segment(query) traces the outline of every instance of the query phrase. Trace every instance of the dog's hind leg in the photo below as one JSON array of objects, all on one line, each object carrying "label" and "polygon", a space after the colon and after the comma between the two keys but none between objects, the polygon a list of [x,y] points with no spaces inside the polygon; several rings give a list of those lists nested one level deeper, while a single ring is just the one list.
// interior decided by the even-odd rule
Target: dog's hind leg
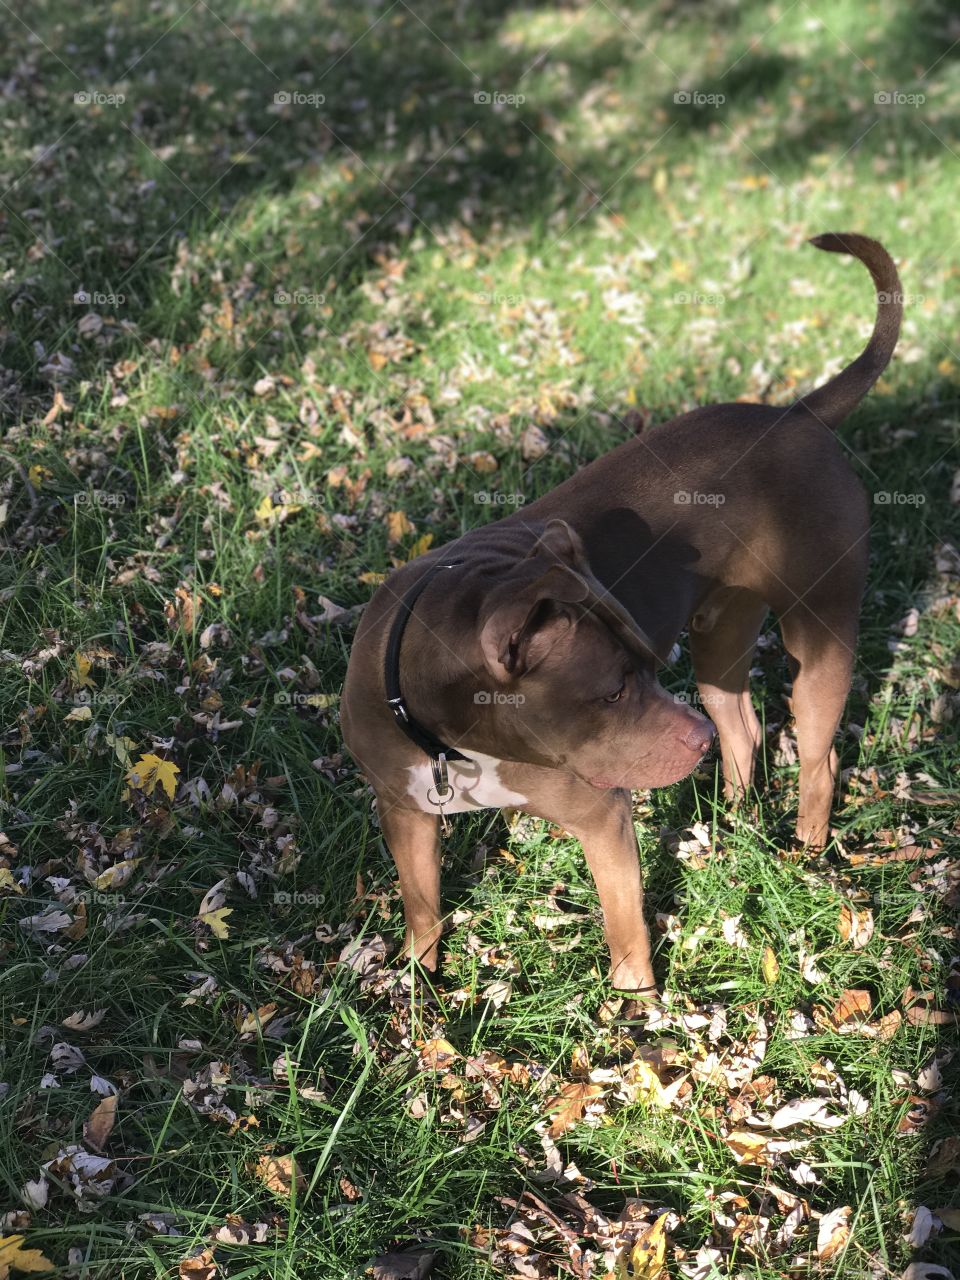
[{"label": "dog's hind leg", "polygon": [[740,797],[752,786],[755,759],[762,740],[761,728],[750,697],[749,674],[758,634],[769,606],[757,596],[745,590],[725,590],[712,607],[709,601],[691,618],[690,644],[695,673],[704,713],[713,720],[719,734],[726,794],[731,801]]},{"label": "dog's hind leg", "polygon": [[792,706],[795,721],[800,765],[799,810],[796,831],[799,841],[813,848],[822,848],[828,841],[830,814],[837,779],[838,761],[834,740],[851,683],[857,634],[857,617],[854,609],[840,610],[835,597],[821,612],[803,603],[788,611],[781,619],[783,638],[794,675]]}]

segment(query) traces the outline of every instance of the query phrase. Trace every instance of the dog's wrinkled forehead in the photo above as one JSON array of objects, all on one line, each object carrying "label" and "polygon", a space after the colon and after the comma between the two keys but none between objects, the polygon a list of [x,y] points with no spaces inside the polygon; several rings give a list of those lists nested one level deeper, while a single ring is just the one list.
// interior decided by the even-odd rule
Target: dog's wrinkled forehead
[{"label": "dog's wrinkled forehead", "polygon": [[564,520],[551,520],[528,554],[490,596],[481,623],[481,647],[486,665],[499,680],[517,678],[534,670],[560,640],[587,618],[606,628],[620,645],[640,661],[652,662],[657,659],[651,643],[626,610],[593,575],[581,539]]}]

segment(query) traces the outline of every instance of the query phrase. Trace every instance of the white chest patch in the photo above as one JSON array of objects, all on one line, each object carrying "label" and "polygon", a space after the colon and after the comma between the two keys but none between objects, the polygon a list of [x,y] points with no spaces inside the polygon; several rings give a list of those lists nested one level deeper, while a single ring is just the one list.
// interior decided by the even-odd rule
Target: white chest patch
[{"label": "white chest patch", "polygon": [[[526,797],[510,789],[500,780],[499,769],[504,763],[495,757],[474,752],[469,759],[450,761],[448,765],[448,780],[455,794],[442,804],[445,813],[463,812],[490,807],[518,807],[526,803]],[[426,760],[409,768],[408,794],[414,798],[418,807],[428,812],[439,813],[439,807],[429,799],[436,799],[436,791],[430,761]]]}]

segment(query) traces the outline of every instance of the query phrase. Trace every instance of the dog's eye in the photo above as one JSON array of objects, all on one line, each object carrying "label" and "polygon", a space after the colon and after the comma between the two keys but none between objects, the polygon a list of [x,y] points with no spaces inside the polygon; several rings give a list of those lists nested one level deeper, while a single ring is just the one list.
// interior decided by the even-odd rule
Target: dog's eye
[{"label": "dog's eye", "polygon": [[619,702],[624,697],[626,690],[626,680],[617,691],[604,697],[604,701],[611,704]]}]

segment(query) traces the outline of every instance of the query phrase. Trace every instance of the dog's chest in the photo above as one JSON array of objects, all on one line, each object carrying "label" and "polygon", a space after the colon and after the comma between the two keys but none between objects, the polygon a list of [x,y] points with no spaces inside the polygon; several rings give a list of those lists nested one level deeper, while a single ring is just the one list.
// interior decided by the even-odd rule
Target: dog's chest
[{"label": "dog's chest", "polygon": [[[527,797],[510,788],[501,778],[501,772],[508,767],[497,758],[474,752],[472,758],[448,762],[448,781],[453,790],[452,797],[443,799],[444,813],[462,812],[489,807],[519,807],[526,803]],[[408,793],[424,811],[438,813],[439,809],[431,762],[426,759],[409,769]]]}]

